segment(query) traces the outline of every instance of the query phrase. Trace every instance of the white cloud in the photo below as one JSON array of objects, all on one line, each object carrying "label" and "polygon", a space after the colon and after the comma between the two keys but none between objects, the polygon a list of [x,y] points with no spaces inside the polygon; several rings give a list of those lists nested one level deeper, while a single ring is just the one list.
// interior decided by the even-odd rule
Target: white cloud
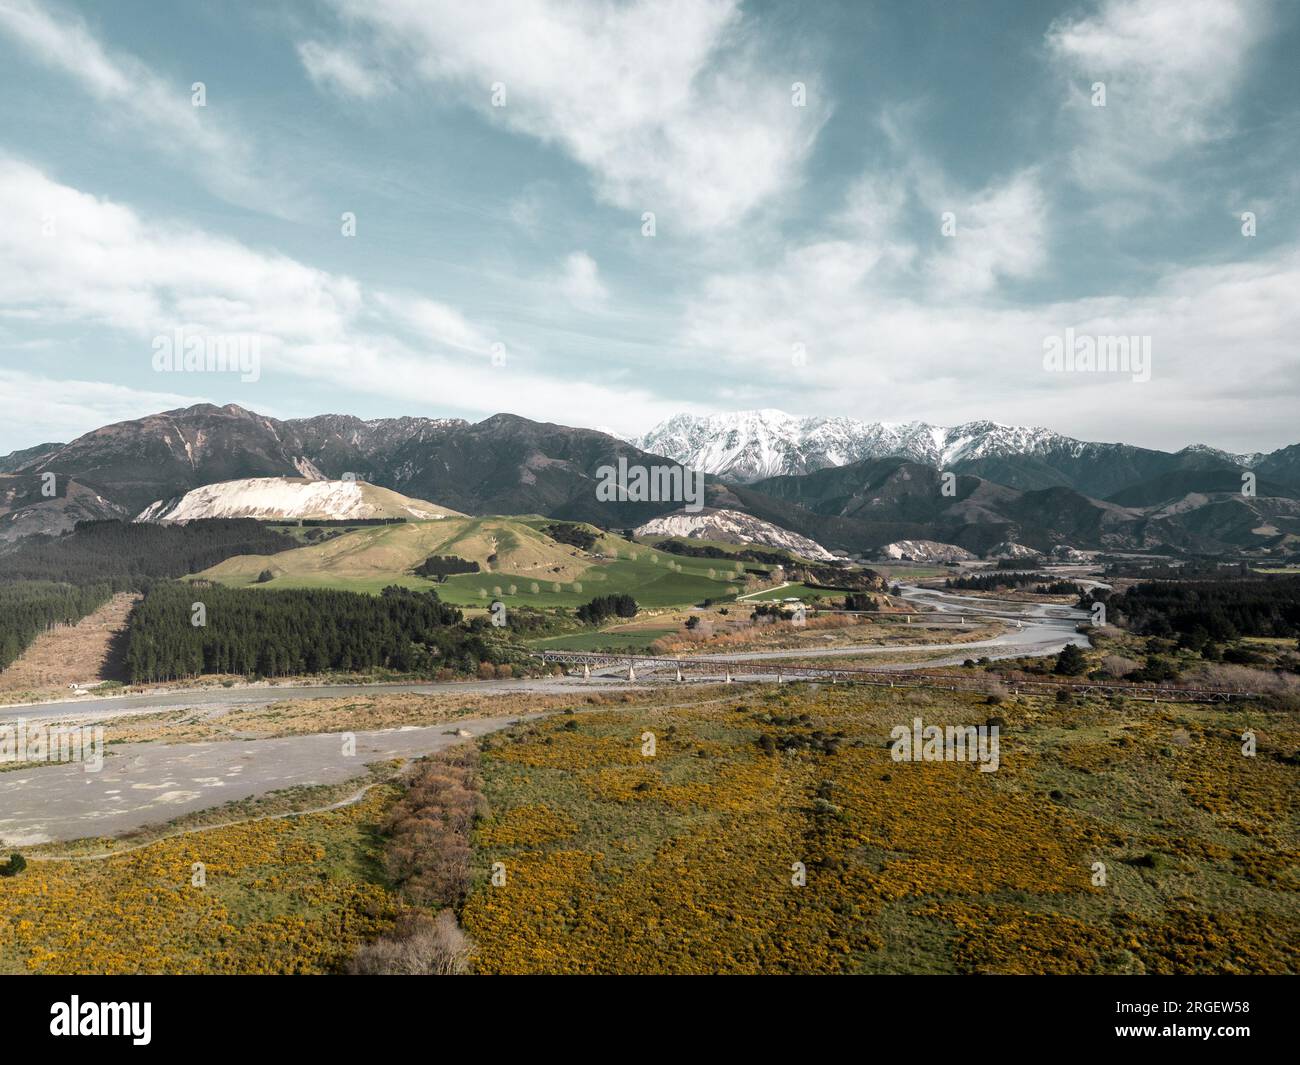
[{"label": "white cloud", "polygon": [[377,292],[374,298],[377,305],[387,311],[396,323],[411,331],[419,344],[480,355],[491,355],[492,340],[467,321],[459,311],[445,304],[419,297],[399,297]]},{"label": "white cloud", "polygon": [[[1300,380],[1294,356],[1294,337],[1300,334],[1300,252],[1291,250],[1254,262],[1173,271],[1149,292],[1006,307],[999,301],[947,300],[939,291],[921,299],[895,295],[860,248],[847,242],[824,242],[789,252],[776,269],[717,275],[708,281],[685,315],[680,345],[719,367],[719,376],[736,383],[729,402],[734,406],[788,405],[812,414],[842,414],[893,421],[920,419],[947,425],[981,416],[1012,424],[1044,424],[1079,436],[1174,448],[1198,441],[1244,450],[1293,442],[1295,390]],[[1044,340],[1071,327],[1079,334],[1149,336],[1152,340],[1152,377],[1145,385],[1118,374],[1049,373],[1043,369]],[[803,344],[804,365],[792,365],[793,343]]]},{"label": "white cloud", "polygon": [[339,334],[359,312],[362,298],[359,286],[348,278],[332,276],[282,256],[256,252],[234,241],[213,237],[198,230],[145,221],[129,209],[55,182],[34,167],[0,157],[0,197],[13,210],[13,223],[0,229],[0,307],[39,314],[47,321],[77,319],[149,336],[183,324],[226,332],[268,332],[292,343],[324,333]]},{"label": "white cloud", "polygon": [[[616,5],[600,0],[482,0],[469,4],[451,0],[333,0],[345,22],[364,31],[355,35],[353,47],[362,48],[368,34],[374,62],[386,62],[398,78],[412,77],[440,86],[510,129],[559,146],[594,174],[598,193],[610,203],[634,212],[655,211],[661,233],[729,225],[798,185],[802,165],[830,108],[810,76],[807,107],[792,107],[791,86],[804,64],[786,55],[781,63],[759,59],[761,46],[735,0],[644,0]],[[491,87],[499,82],[506,89],[505,107],[490,106]]]},{"label": "white cloud", "polygon": [[215,113],[215,106],[195,107],[191,100],[191,85],[204,79],[200,70],[184,83],[167,81],[133,56],[110,54],[79,17],[34,0],[0,0],[0,33],[7,33],[23,46],[27,54],[72,79],[101,105],[101,121],[109,125],[126,122],[146,132],[153,149],[165,152],[192,169],[209,188],[230,201],[274,210],[283,194],[273,194],[256,175],[246,137],[231,130]]},{"label": "white cloud", "polygon": [[930,278],[943,294],[983,293],[991,291],[1002,278],[1023,279],[1032,276],[1044,262],[1045,207],[1044,198],[1035,174],[1022,171],[1004,184],[987,189],[963,206],[954,205],[955,233],[941,241],[940,249],[928,264]]},{"label": "white cloud", "polygon": [[597,262],[585,251],[575,251],[565,258],[557,286],[571,303],[580,307],[589,307],[602,302],[607,298],[608,292],[599,275]]},{"label": "white cloud", "polygon": [[[1074,153],[1075,169],[1082,183],[1095,188],[1143,184],[1152,166],[1224,135],[1231,129],[1227,108],[1247,69],[1252,49],[1269,32],[1269,0],[1104,0],[1092,15],[1055,22],[1045,38],[1049,54],[1069,78],[1069,113],[1077,124],[1081,141]],[[1106,107],[1091,104],[1093,82],[1106,84]]]},{"label": "white cloud", "polygon": [[[584,424],[593,409],[630,432],[642,417],[665,417],[678,407],[608,367],[597,380],[552,373],[540,356],[443,303],[420,296],[379,291],[273,252],[264,252],[193,229],[144,220],[128,208],[59,184],[29,165],[0,157],[0,197],[14,221],[0,230],[0,315],[21,316],[26,328],[89,322],[139,344],[139,368],[151,366],[153,338],[179,328],[208,337],[250,333],[261,338],[261,377],[285,374],[327,385],[347,395],[366,394],[402,402],[492,414],[504,409],[535,418]],[[169,385],[182,380],[205,388],[208,378],[174,373],[165,378]],[[504,364],[493,358],[496,343],[504,344]],[[56,220],[52,234],[42,232],[45,219]]]},{"label": "white cloud", "polygon": [[39,442],[68,441],[91,428],[200,402],[200,398],[163,391],[141,391],[105,382],[51,378],[0,368],[0,425],[4,434],[0,441],[0,454],[31,446]]},{"label": "white cloud", "polygon": [[837,219],[858,236],[869,240],[878,241],[891,237],[899,221],[908,196],[907,185],[898,174],[868,173],[858,178],[847,193],[845,206]]},{"label": "white cloud", "polygon": [[318,87],[327,88],[346,96],[368,99],[391,92],[394,84],[384,71],[363,65],[347,51],[315,41],[303,41],[296,46],[301,62],[312,80]]}]

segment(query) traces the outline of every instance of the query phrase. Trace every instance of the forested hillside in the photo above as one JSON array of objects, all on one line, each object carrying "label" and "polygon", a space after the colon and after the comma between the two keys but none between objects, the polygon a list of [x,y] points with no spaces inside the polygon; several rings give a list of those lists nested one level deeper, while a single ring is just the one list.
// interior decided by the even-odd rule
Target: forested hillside
[{"label": "forested hillside", "polygon": [[115,590],[139,589],[150,579],[174,578],[201,570],[239,554],[274,554],[300,545],[292,538],[251,519],[212,519],[173,525],[135,524],[116,521],[82,522],[71,532],[61,536],[31,536],[0,557],[0,580],[50,580],[81,584],[111,581]]},{"label": "forested hillside", "polygon": [[[380,668],[431,675],[445,668],[464,675],[477,672],[481,662],[500,663],[510,656],[507,648],[488,639],[480,626],[463,624],[461,611],[440,602],[435,594],[390,587],[378,596],[331,590],[271,590],[168,583],[155,585],[135,608],[130,621],[126,660],[131,682],[149,682],[206,674],[234,674],[272,676],[306,674],[330,670],[357,671]],[[196,603],[202,603],[202,625],[193,624]]]},{"label": "forested hillside", "polygon": [[1215,640],[1231,639],[1243,635],[1289,637],[1300,635],[1300,577],[1275,577],[1252,580],[1164,581],[1144,582],[1106,600],[1108,611],[1120,613],[1134,631],[1154,635],[1195,632],[1199,627]]}]

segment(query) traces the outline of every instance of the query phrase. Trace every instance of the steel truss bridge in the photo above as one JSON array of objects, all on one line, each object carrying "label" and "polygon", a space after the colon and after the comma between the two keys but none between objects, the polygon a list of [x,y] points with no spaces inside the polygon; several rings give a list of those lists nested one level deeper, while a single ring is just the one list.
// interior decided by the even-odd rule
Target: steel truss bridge
[{"label": "steel truss bridge", "polygon": [[1011,694],[1054,694],[1063,690],[1077,694],[1117,695],[1129,698],[1163,702],[1225,703],[1257,697],[1260,693],[1243,690],[1212,689],[1167,685],[1118,684],[1088,681],[1049,680],[995,681],[986,675],[936,674],[921,670],[881,669],[789,665],[778,660],[715,656],[707,658],[674,657],[551,650],[533,653],[545,662],[581,670],[585,678],[596,672],[625,674],[627,679],[720,681],[727,684],[737,680],[762,682],[813,681],[860,684],[886,688],[921,688],[988,693],[992,683],[1004,684]]}]

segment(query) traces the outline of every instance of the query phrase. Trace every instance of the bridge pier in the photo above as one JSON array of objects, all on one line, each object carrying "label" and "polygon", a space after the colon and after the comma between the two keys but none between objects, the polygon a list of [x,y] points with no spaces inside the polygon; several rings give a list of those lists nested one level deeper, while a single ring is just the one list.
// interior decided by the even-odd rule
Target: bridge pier
[{"label": "bridge pier", "polygon": [[583,679],[586,680],[590,679],[590,668],[588,663],[584,663],[583,670]]},{"label": "bridge pier", "polygon": [[636,677],[634,668],[634,664],[629,664],[628,675],[627,679],[630,681],[635,681]]},{"label": "bridge pier", "polygon": [[680,662],[676,663],[676,682],[683,682],[683,677],[681,669]]}]

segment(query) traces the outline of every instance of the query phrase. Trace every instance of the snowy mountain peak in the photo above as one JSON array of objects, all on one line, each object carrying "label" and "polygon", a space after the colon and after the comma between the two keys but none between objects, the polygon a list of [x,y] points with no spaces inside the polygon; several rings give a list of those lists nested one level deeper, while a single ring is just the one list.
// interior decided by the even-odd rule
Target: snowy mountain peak
[{"label": "snowy mountain peak", "polygon": [[953,427],[940,427],[921,422],[898,423],[864,422],[845,417],[798,417],[770,409],[704,416],[682,414],[671,417],[633,443],[644,451],[668,457],[697,469],[743,483],[774,476],[800,474],[831,466],[840,466],[870,458],[898,456],[942,468],[959,461],[997,455],[1038,453],[1047,449],[1084,445],[1045,428],[1008,426],[983,419]]}]

